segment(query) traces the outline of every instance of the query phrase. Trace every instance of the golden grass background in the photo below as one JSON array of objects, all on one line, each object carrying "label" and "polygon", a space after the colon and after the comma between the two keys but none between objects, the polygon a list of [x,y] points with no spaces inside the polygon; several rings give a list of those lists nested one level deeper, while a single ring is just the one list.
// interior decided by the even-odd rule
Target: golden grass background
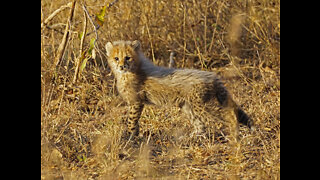
[{"label": "golden grass background", "polygon": [[[65,30],[65,25],[69,17],[70,8],[66,8],[53,17],[41,30],[41,179],[280,179],[280,0],[233,0],[170,1],[150,0],[118,0],[111,7],[106,9],[103,25],[97,30],[98,38],[95,49],[96,57],[89,59],[77,82],[73,83],[77,59],[80,53],[81,35],[83,31],[84,15],[82,7],[84,3],[95,24],[95,15],[112,1],[92,0],[82,1],[78,0],[76,4],[73,18],[70,24],[70,33],[61,62],[56,67],[54,61]],[[141,129],[145,135],[145,140],[139,149],[130,148],[120,139],[124,126],[121,119],[126,113],[125,104],[117,94],[113,77],[107,65],[104,47],[105,42],[119,40],[140,40],[144,54],[160,66],[168,66],[170,52],[176,52],[175,60],[177,68],[193,68],[217,72],[222,78],[234,98],[253,119],[257,127],[256,132],[251,132],[245,127],[240,128],[240,142],[234,144],[226,142],[219,135],[206,139],[195,139],[187,136],[191,126],[177,108],[147,106],[142,114],[141,121]],[[55,11],[70,2],[66,0],[41,0],[41,24]],[[83,46],[84,50],[89,49],[91,39],[96,37],[92,23],[87,19],[87,33]],[[214,122],[208,122],[208,132],[213,134],[218,127]]]}]

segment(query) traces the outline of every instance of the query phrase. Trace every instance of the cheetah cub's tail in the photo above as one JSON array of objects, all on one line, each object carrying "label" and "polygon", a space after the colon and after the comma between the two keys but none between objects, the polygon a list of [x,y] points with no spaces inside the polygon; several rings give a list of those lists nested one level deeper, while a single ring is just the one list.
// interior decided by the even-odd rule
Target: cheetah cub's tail
[{"label": "cheetah cub's tail", "polygon": [[239,107],[237,107],[236,111],[237,111],[236,113],[238,118],[238,122],[247,126],[252,130],[255,130],[255,127],[251,118]]}]

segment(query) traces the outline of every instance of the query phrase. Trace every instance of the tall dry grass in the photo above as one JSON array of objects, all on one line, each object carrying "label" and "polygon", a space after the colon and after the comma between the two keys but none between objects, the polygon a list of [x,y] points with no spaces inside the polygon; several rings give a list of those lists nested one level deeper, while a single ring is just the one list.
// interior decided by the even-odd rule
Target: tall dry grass
[{"label": "tall dry grass", "polygon": [[[180,1],[140,0],[136,1],[120,0],[109,6],[112,1],[89,0],[85,1],[76,1],[72,18],[70,19],[71,2],[64,0],[41,0],[41,7],[41,56],[41,179],[280,179],[280,0],[233,1],[223,0],[219,1],[209,0],[196,1],[190,0]],[[168,66],[170,52],[176,52],[175,63],[178,68],[193,68],[217,72],[222,78],[235,99],[254,120],[258,129],[253,133],[244,127],[240,128],[240,142],[234,144],[226,142],[219,130],[219,125],[212,120],[207,122],[208,132],[214,135],[209,138],[195,139],[187,136],[191,126],[177,108],[147,106],[142,114],[141,121],[141,128],[146,138],[139,148],[131,147],[121,139],[121,132],[125,129],[121,119],[126,113],[125,104],[117,94],[113,77],[107,65],[104,47],[105,42],[119,39],[140,40],[144,53],[155,63],[162,66]],[[103,6],[107,6],[103,24],[97,29],[93,28],[92,23],[98,24],[95,16],[100,13]],[[69,30],[64,49],[59,52],[66,29]],[[57,9],[61,10],[50,19],[48,19]],[[87,16],[83,8],[83,4],[91,18]],[[94,45],[89,41],[98,38]],[[81,64],[83,69],[78,73]],[[87,34],[83,36],[85,27]]]}]

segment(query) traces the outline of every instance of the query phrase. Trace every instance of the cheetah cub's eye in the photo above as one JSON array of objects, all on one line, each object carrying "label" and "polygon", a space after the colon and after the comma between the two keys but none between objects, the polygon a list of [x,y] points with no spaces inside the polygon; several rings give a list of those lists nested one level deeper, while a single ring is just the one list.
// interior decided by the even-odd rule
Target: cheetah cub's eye
[{"label": "cheetah cub's eye", "polygon": [[117,61],[120,59],[117,57],[113,58]]},{"label": "cheetah cub's eye", "polygon": [[130,60],[131,57],[127,56],[125,58],[126,61]]}]

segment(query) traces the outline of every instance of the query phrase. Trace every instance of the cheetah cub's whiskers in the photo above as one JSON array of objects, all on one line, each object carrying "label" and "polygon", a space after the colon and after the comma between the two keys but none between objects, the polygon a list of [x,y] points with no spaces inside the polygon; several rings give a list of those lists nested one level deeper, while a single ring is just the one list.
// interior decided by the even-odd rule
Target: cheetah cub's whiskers
[{"label": "cheetah cub's whiskers", "polygon": [[214,102],[218,102],[222,107],[230,112],[231,122],[234,133],[233,136],[238,140],[238,121],[252,129],[253,129],[253,122],[243,110],[234,102],[226,88],[215,73],[191,69],[180,69],[160,67],[155,65],[145,57],[141,50],[140,41],[116,41],[106,43],[106,53],[108,57],[108,63],[116,79],[116,84],[118,91],[121,96],[127,103],[129,107],[129,113],[127,127],[130,134],[134,136],[139,136],[139,120],[144,104],[152,104],[166,106],[172,105],[180,107],[189,118],[194,127],[194,133],[199,134],[203,132],[204,124],[202,116],[204,108],[210,114],[210,107],[214,106]]}]

